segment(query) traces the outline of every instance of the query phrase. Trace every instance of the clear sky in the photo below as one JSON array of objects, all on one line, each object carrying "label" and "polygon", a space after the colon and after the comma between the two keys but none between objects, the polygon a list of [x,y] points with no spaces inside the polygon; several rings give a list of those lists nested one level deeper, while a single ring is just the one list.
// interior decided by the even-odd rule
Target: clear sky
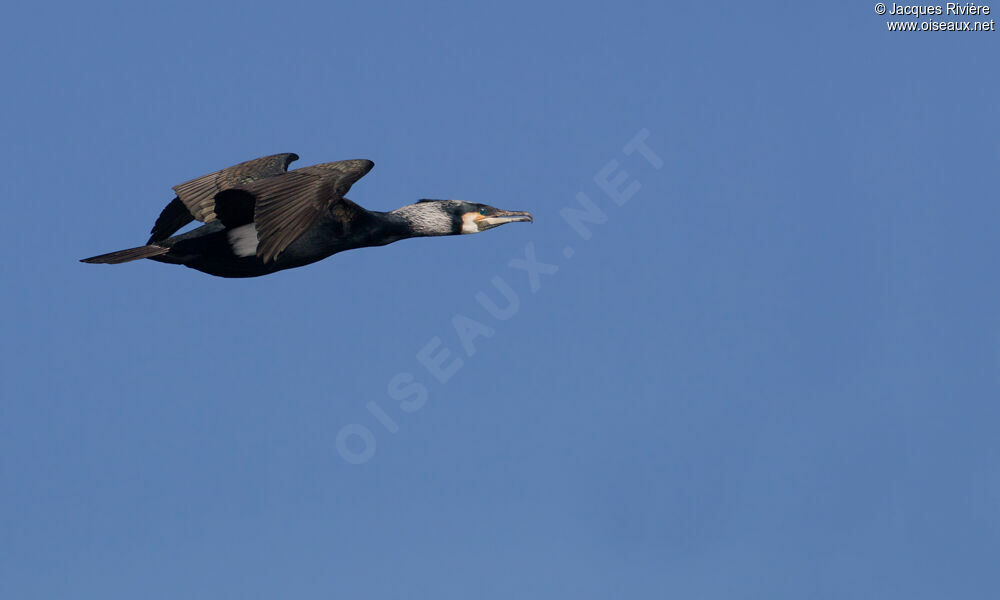
[{"label": "clear sky", "polygon": [[[999,33],[891,32],[869,2],[661,3],[320,3],[10,4],[0,25],[3,54],[0,393],[0,598],[790,598],[988,598],[999,586],[1000,520],[998,201],[1000,87],[995,76]],[[377,165],[349,194],[363,206],[384,211],[424,198],[458,198],[534,213],[536,220],[472,236],[416,240],[338,255],[317,264],[257,279],[227,280],[148,260],[119,266],[84,265],[77,259],[141,244],[174,184],[251,157],[296,151],[300,165],[367,157]]]}]

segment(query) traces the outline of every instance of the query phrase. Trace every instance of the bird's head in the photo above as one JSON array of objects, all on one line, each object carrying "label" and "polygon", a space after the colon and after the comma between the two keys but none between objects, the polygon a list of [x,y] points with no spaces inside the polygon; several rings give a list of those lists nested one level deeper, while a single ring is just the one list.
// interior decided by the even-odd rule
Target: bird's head
[{"label": "bird's head", "polygon": [[468,202],[459,201],[453,210],[454,215],[460,224],[460,234],[478,233],[505,224],[515,222],[533,222],[533,217],[529,212],[521,211],[511,211],[499,209],[488,205]]},{"label": "bird's head", "polygon": [[533,217],[529,212],[503,210],[488,205],[457,200],[436,200],[424,199],[413,205],[401,208],[393,212],[407,218],[413,226],[415,231],[424,235],[445,235],[478,233],[510,222],[533,222]]}]

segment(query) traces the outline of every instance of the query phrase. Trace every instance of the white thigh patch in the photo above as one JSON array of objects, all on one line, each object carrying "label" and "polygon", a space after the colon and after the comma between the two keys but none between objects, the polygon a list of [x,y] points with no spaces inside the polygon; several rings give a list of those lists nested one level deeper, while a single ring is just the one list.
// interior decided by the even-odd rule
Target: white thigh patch
[{"label": "white thigh patch", "polygon": [[256,255],[258,240],[255,225],[251,223],[231,229],[227,232],[228,240],[234,254],[239,257],[247,257]]}]

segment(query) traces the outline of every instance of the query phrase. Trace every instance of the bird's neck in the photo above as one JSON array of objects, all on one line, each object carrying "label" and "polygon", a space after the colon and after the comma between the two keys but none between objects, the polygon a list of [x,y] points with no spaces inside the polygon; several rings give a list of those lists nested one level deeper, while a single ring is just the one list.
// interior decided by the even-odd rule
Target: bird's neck
[{"label": "bird's neck", "polygon": [[420,203],[404,206],[391,212],[377,213],[384,229],[384,235],[398,239],[417,237],[449,235],[456,233],[454,219],[446,212],[432,203]]}]

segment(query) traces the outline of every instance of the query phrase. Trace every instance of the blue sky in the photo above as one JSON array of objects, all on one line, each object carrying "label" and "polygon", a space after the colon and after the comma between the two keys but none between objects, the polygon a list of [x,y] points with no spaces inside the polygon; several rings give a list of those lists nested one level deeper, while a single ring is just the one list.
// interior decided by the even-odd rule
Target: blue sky
[{"label": "blue sky", "polygon": [[[996,182],[998,143],[997,33],[891,33],[869,3],[504,3],[496,7],[359,3],[235,5],[177,2],[158,7],[57,2],[38,8],[12,4],[0,25],[4,55],[2,272],[0,370],[0,596],[6,598],[609,598],[990,597],[998,582],[1000,479],[996,431],[1000,340]],[[406,241],[258,279],[226,280],[148,261],[113,267],[79,264],[79,258],[140,244],[176,183],[256,156],[292,151],[301,165],[364,156],[377,164],[349,195],[364,206],[385,211],[421,198],[460,198],[534,213],[536,221],[474,236]],[[604,216],[582,236],[565,218],[581,194]],[[620,207],[596,180],[633,193]],[[443,383],[426,364],[461,364]],[[646,151],[625,151],[639,135]]]}]

